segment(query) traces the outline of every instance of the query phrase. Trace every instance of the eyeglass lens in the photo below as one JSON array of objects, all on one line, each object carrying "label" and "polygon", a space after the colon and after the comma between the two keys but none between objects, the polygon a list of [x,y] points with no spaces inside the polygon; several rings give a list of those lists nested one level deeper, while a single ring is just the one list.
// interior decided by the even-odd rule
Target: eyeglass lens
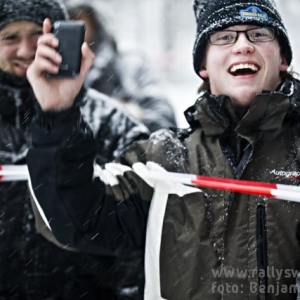
[{"label": "eyeglass lens", "polygon": [[264,42],[270,41],[274,39],[274,30],[271,28],[263,27],[259,27],[261,28],[255,28],[242,31],[228,30],[224,30],[218,31],[213,33],[209,36],[211,44],[216,45],[222,45],[231,44],[235,43],[238,37],[239,33],[245,33],[248,40],[255,43]]}]

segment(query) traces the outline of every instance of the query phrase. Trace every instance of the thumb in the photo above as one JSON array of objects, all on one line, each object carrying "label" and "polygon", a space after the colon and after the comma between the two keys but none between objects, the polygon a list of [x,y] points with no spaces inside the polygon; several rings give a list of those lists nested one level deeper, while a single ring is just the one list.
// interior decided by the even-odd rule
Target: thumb
[{"label": "thumb", "polygon": [[51,22],[49,18],[46,18],[43,23],[43,32],[44,34],[49,33],[51,32],[52,26]]}]

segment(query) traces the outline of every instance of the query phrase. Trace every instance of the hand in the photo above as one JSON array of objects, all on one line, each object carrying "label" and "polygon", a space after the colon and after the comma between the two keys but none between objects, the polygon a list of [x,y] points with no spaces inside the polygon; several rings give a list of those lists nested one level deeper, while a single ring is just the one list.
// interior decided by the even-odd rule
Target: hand
[{"label": "hand", "polygon": [[57,74],[59,70],[59,65],[63,59],[56,50],[57,45],[58,47],[58,40],[51,32],[51,22],[49,19],[45,19],[43,26],[43,35],[38,40],[37,48],[35,58],[34,60],[27,70],[27,77],[32,87],[36,97],[43,111],[60,111],[71,107],[82,86],[84,79],[88,72],[94,60],[94,54],[87,45],[87,43],[83,43],[81,51],[82,51],[82,59],[80,73],[76,78],[60,78],[50,77],[45,74],[46,72],[54,74]]}]

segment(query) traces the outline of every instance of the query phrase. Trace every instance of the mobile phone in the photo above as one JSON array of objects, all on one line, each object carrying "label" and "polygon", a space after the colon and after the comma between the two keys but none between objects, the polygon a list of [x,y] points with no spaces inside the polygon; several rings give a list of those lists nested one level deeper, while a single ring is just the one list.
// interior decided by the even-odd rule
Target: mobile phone
[{"label": "mobile phone", "polygon": [[85,23],[82,21],[70,21],[63,20],[59,21],[55,21],[52,27],[52,31],[59,41],[59,45],[57,50],[62,57],[62,62],[59,67],[59,73],[50,75],[56,77],[76,77],[80,72],[81,59],[82,57],[81,51],[81,47],[84,41],[85,29]]}]

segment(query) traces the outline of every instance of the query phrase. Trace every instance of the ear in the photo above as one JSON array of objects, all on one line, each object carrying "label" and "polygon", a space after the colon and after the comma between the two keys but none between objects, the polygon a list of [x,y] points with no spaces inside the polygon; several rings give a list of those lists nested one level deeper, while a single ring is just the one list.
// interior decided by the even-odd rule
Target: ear
[{"label": "ear", "polygon": [[280,72],[286,72],[288,69],[288,64],[286,59],[282,54],[281,57],[281,61],[280,68]]},{"label": "ear", "polygon": [[203,63],[200,68],[199,73],[200,77],[204,79],[208,79],[209,75],[208,77],[208,72],[205,66],[205,63]]}]

